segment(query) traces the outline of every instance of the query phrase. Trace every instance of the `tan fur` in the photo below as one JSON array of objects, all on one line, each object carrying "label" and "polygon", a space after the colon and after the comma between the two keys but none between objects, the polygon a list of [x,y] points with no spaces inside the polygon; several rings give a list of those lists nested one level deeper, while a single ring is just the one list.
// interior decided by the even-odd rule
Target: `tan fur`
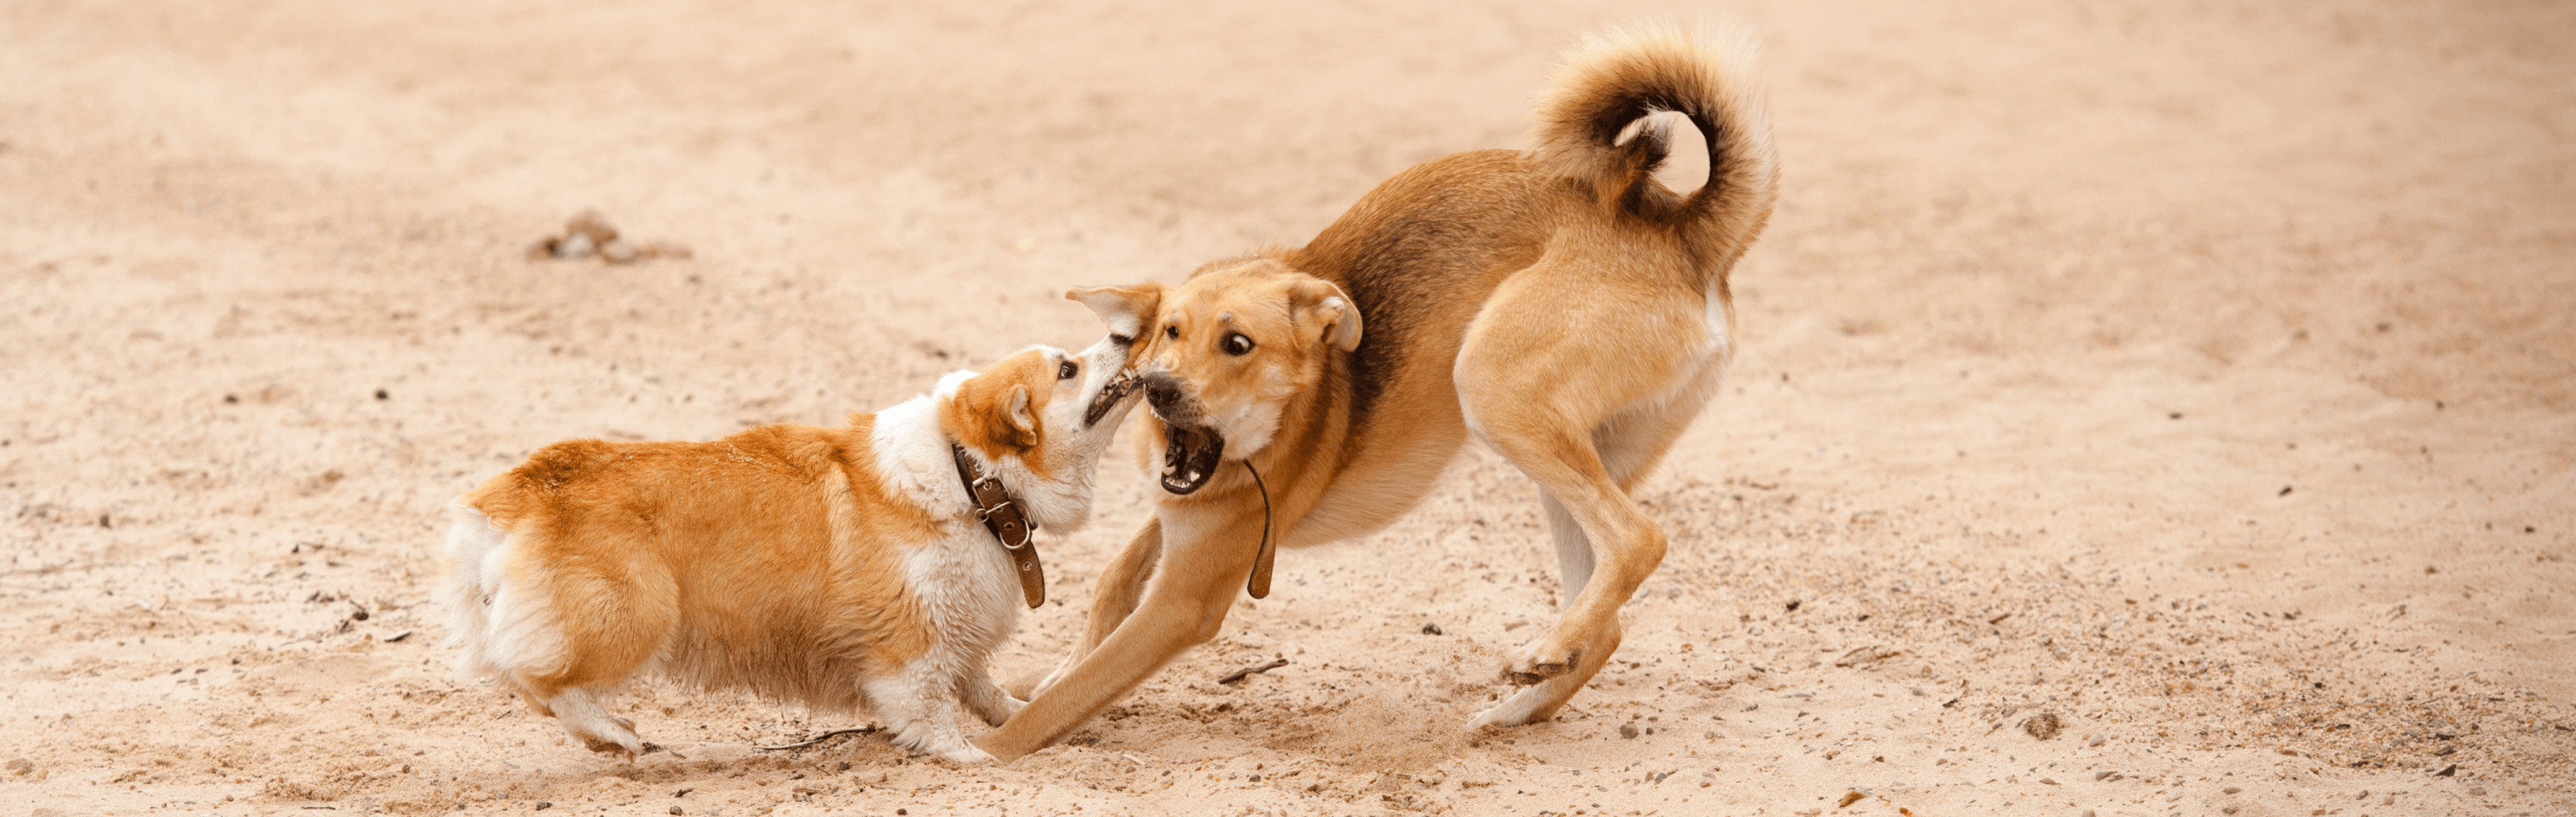
[{"label": "tan fur", "polygon": [[[1536,150],[1466,152],[1418,165],[1382,183],[1302,249],[1271,249],[1204,267],[1181,286],[1155,291],[1156,312],[1134,351],[1138,372],[1161,383],[1136,441],[1149,468],[1163,462],[1167,424],[1219,430],[1226,441],[1222,462],[1196,491],[1162,496],[1155,516],[1103,573],[1087,635],[1019,716],[976,742],[999,758],[1015,758],[1058,739],[1186,649],[1214,636],[1253,565],[1265,510],[1247,463],[1266,481],[1274,531],[1288,549],[1374,532],[1414,506],[1471,434],[1496,449],[1542,487],[1568,589],[1563,618],[1512,657],[1504,674],[1529,687],[1478,718],[1480,725],[1545,721],[1596,672],[1620,643],[1616,612],[1661,560],[1666,541],[1627,494],[1713,394],[1734,346],[1726,273],[1761,231],[1777,187],[1767,114],[1749,75],[1749,42],[1717,54],[1672,30],[1652,29],[1597,38],[1571,56],[1539,104]],[[1637,121],[1658,110],[1680,111],[1709,137],[1711,174],[1704,188],[1683,196],[1652,180],[1669,142]],[[1225,344],[1239,332],[1257,345],[1238,355]]]},{"label": "tan fur", "polygon": [[[597,751],[633,754],[640,746],[627,719],[605,714],[597,699],[648,670],[702,688],[733,688],[831,710],[875,709],[904,745],[967,761],[989,759],[954,733],[950,714],[957,697],[995,724],[1018,706],[985,678],[983,662],[1016,620],[1019,592],[998,542],[973,518],[948,445],[951,439],[980,454],[983,468],[1028,501],[1030,517],[1063,530],[1088,513],[1090,472],[1111,430],[1078,426],[1079,412],[1047,412],[1051,404],[1096,395],[1108,376],[1062,379],[1059,367],[1088,360],[1038,346],[955,382],[954,390],[879,414],[854,414],[847,429],[773,424],[705,443],[568,441],[550,445],[458,500],[465,515],[452,535],[449,597],[467,674],[493,677]],[[1107,348],[1105,366],[1123,368],[1126,351]],[[890,430],[879,421],[910,411]]]}]

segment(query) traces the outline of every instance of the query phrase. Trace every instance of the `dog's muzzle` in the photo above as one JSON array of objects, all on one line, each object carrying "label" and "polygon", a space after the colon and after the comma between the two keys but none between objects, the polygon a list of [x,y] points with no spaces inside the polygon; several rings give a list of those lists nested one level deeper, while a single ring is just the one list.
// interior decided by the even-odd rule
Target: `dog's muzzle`
[{"label": "dog's muzzle", "polygon": [[1177,378],[1163,371],[1138,377],[1150,410],[1164,422],[1166,442],[1160,484],[1168,493],[1185,496],[1205,486],[1220,462],[1225,442],[1217,430],[1202,424],[1204,412],[1197,400],[1188,394]]}]

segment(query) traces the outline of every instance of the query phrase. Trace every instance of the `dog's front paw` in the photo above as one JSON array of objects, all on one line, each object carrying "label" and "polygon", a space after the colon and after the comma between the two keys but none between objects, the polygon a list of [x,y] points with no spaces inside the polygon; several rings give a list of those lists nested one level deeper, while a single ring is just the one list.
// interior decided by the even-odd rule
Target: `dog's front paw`
[{"label": "dog's front paw", "polygon": [[629,745],[614,739],[584,738],[582,740],[586,748],[596,753],[620,758],[631,761],[643,751],[643,744]]},{"label": "dog's front paw", "polygon": [[953,763],[965,766],[976,766],[993,765],[998,762],[996,758],[982,749],[969,744],[962,744],[961,747],[938,752],[938,756]]},{"label": "dog's front paw", "polygon": [[1521,647],[1502,670],[1503,678],[1516,685],[1525,686],[1538,684],[1571,671],[1577,666],[1581,653],[1580,648],[1562,647],[1551,644],[1552,638]]}]

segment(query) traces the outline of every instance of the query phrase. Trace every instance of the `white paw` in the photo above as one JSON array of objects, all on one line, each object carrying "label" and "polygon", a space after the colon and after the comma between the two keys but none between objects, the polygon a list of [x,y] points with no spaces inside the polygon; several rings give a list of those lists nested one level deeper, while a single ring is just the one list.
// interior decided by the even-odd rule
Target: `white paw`
[{"label": "white paw", "polygon": [[965,744],[960,748],[943,751],[936,753],[942,758],[959,765],[972,766],[993,765],[998,761],[989,753],[970,744]]},{"label": "white paw", "polygon": [[1535,710],[1540,707],[1549,696],[1536,689],[1524,689],[1497,705],[1477,713],[1470,722],[1469,729],[1489,727],[1515,727],[1543,721],[1549,719],[1536,716]]}]

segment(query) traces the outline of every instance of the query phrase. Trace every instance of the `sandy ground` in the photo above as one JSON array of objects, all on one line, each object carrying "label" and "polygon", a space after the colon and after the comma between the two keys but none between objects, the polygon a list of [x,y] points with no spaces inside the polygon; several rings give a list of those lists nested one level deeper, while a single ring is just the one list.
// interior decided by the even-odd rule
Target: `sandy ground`
[{"label": "sandy ground", "polygon": [[[1346,4],[1302,9],[721,3],[18,3],[0,4],[0,611],[0,816],[132,813],[1159,814],[2568,814],[2576,805],[2576,215],[2576,6],[2542,3],[2155,3]],[[1724,395],[1642,493],[1676,547],[1634,603],[1620,660],[1554,724],[1485,734],[1460,729],[1559,594],[1530,487],[1487,452],[1470,452],[1419,513],[1373,538],[1281,558],[1277,592],[1065,745],[1002,768],[953,769],[860,735],[796,754],[752,750],[867,720],[648,685],[625,702],[663,752],[631,764],[592,756],[491,688],[452,681],[432,591],[446,499],[561,437],[710,439],[758,422],[835,422],[1029,342],[1087,344],[1100,330],[1063,287],[1161,279],[1260,242],[1301,242],[1382,177],[1452,150],[1521,145],[1527,97],[1577,31],[1648,14],[1733,16],[1762,30],[1787,173],[1773,228],[1736,274],[1745,354]],[[1099,564],[1143,516],[1145,479],[1120,461],[1092,529],[1046,541],[1055,598],[996,659],[1000,676],[1027,682],[1075,635]],[[527,260],[524,249],[584,208],[695,256],[624,266]],[[1291,663],[1228,687],[1217,676],[1276,655]]]}]

